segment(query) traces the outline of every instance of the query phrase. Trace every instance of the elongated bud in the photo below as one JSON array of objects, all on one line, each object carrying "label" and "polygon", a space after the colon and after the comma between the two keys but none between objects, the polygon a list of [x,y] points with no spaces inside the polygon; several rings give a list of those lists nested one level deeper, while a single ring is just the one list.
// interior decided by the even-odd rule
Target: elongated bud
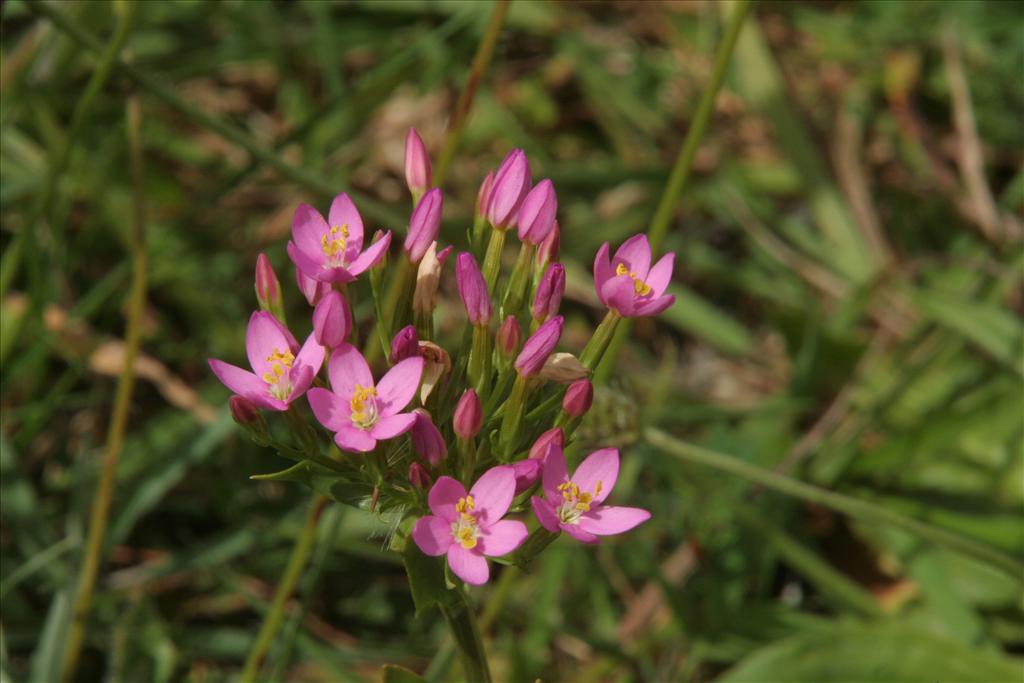
[{"label": "elongated bud", "polygon": [[483,417],[481,404],[477,395],[473,389],[467,389],[463,394],[456,407],[453,420],[453,424],[456,435],[461,439],[468,441],[474,438],[480,432]]},{"label": "elongated bud", "polygon": [[233,420],[247,432],[253,440],[260,444],[266,445],[268,435],[266,423],[258,408],[247,398],[234,394],[229,400],[229,407]]},{"label": "elongated bud", "polygon": [[255,276],[255,291],[260,308],[271,313],[280,320],[283,303],[280,284],[268,258],[263,252],[258,255]]},{"label": "elongated bud", "polygon": [[[375,264],[371,266],[371,270],[375,270],[379,272],[383,272],[387,269],[389,260],[388,251],[386,247],[379,259]],[[375,244],[379,241],[384,238],[387,233],[383,230],[379,229],[374,232],[371,242],[371,245]]]},{"label": "elongated bud", "polygon": [[422,140],[414,128],[410,128],[406,137],[404,169],[407,185],[414,199],[418,200],[431,186],[432,179],[430,159]]},{"label": "elongated bud", "polygon": [[296,279],[298,287],[309,304],[315,306],[329,290],[331,292],[331,284],[324,282],[320,282],[311,278],[304,274],[301,270],[296,268]]},{"label": "elongated bud", "polygon": [[540,324],[558,312],[565,288],[566,279],[564,266],[560,263],[553,263],[548,268],[538,285],[534,300],[531,309],[532,318]]},{"label": "elongated bud", "polygon": [[564,412],[571,417],[581,417],[590,409],[593,399],[593,384],[588,380],[582,379],[573,383],[569,386],[563,399],[562,407]]},{"label": "elongated bud", "polygon": [[540,245],[537,251],[536,258],[536,273],[541,274],[547,271],[549,264],[557,262],[559,258],[560,238],[560,228],[557,220],[555,220],[552,229]]},{"label": "elongated bud", "polygon": [[512,315],[508,315],[498,330],[496,337],[496,351],[506,367],[519,352],[522,341],[522,334],[520,326],[516,317]]},{"label": "elongated bud", "polygon": [[531,186],[531,175],[527,157],[521,149],[514,149],[506,156],[495,175],[485,213],[488,220],[496,228],[502,230],[507,229],[515,220],[520,207]]},{"label": "elongated bud", "polygon": [[545,178],[533,188],[526,196],[519,211],[517,219],[519,239],[529,244],[537,245],[545,240],[553,228],[557,209],[557,199],[552,182]]},{"label": "elongated bud", "polygon": [[546,457],[548,452],[548,447],[553,443],[559,448],[564,447],[565,438],[563,430],[559,427],[554,427],[541,434],[531,447],[528,456],[531,459],[538,459],[543,461]]},{"label": "elongated bud", "polygon": [[415,418],[411,432],[411,437],[414,449],[419,456],[434,466],[438,465],[447,455],[447,448],[443,438],[439,431],[432,421],[430,413],[422,408],[413,410]]},{"label": "elongated bud", "polygon": [[425,468],[418,463],[414,462],[409,466],[408,476],[409,480],[413,487],[422,490],[428,490],[431,485],[431,479]]},{"label": "elongated bud", "polygon": [[473,256],[467,252],[463,252],[458,255],[456,266],[456,277],[458,289],[470,321],[474,325],[488,325],[492,314],[492,304],[484,278]]},{"label": "elongated bud", "polygon": [[562,316],[555,316],[543,324],[525,343],[522,350],[516,359],[514,366],[521,377],[529,377],[539,372],[556,346],[560,338],[564,320]]},{"label": "elongated bud", "polygon": [[476,202],[475,211],[477,217],[484,219],[494,180],[494,171],[489,171],[480,186]]},{"label": "elongated bud", "polygon": [[413,299],[413,312],[420,315],[428,315],[433,312],[437,305],[437,293],[443,266],[452,249],[451,245],[438,252],[437,248],[437,242],[433,241],[427,248],[419,263]]},{"label": "elongated bud", "polygon": [[538,375],[541,379],[563,383],[568,383],[587,378],[591,372],[572,353],[553,353],[544,364]]},{"label": "elongated bud", "polygon": [[440,188],[434,188],[428,192],[420,199],[415,208],[410,219],[409,230],[403,247],[409,259],[414,263],[419,263],[430,244],[434,242],[438,236],[443,206],[443,196]]},{"label": "elongated bud", "polygon": [[314,333],[317,343],[331,349],[338,347],[346,340],[352,329],[352,316],[350,308],[344,297],[338,291],[330,290],[319,302],[315,307],[312,318]]},{"label": "elongated bud", "polygon": [[420,387],[420,402],[425,403],[440,379],[452,369],[452,364],[449,354],[441,347],[435,343],[428,341],[420,341],[419,345],[421,354],[424,359],[424,367]]},{"label": "elongated bud", "polygon": [[408,325],[400,330],[394,337],[391,342],[390,360],[393,365],[402,360],[412,357],[417,357],[421,355],[419,343],[414,325]]},{"label": "elongated bud", "polygon": [[530,449],[528,458],[513,463],[516,479],[516,495],[526,490],[538,481],[543,471],[543,467],[546,459],[551,450],[556,448],[560,449],[564,444],[564,433],[558,426],[543,433],[535,442]]}]

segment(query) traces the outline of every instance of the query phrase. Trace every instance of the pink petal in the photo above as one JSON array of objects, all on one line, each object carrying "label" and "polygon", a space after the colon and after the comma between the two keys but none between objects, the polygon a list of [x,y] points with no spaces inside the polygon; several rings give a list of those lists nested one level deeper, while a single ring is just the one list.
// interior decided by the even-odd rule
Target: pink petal
[{"label": "pink petal", "polygon": [[473,497],[476,509],[476,516],[481,525],[494,524],[506,514],[515,494],[515,475],[512,466],[496,466],[486,471],[471,488],[470,493]]},{"label": "pink petal", "polygon": [[447,555],[448,564],[452,571],[467,584],[480,585],[486,583],[489,577],[489,569],[486,559],[481,555],[453,543],[449,548]]},{"label": "pink petal", "polygon": [[253,373],[228,363],[215,359],[209,359],[208,363],[215,376],[231,391],[255,402],[259,397],[268,396],[267,385]]},{"label": "pink petal", "polygon": [[482,534],[478,540],[477,549],[485,555],[495,557],[505,555],[515,550],[526,540],[528,533],[526,525],[520,521],[512,520],[502,520],[481,530]]},{"label": "pink petal", "polygon": [[393,415],[405,408],[412,399],[419,387],[424,365],[424,359],[419,356],[407,358],[399,362],[384,375],[376,386],[383,415]]},{"label": "pink petal", "polygon": [[335,443],[344,450],[355,452],[368,452],[374,450],[376,446],[376,441],[370,433],[364,430],[355,427],[350,424],[348,425],[343,425],[335,435]]},{"label": "pink petal", "polygon": [[628,317],[632,316],[634,312],[636,295],[634,282],[628,275],[616,276],[605,282],[602,288],[601,298],[609,308],[614,309],[622,315]]},{"label": "pink petal", "polygon": [[451,523],[437,516],[429,515],[421,518],[417,521],[413,529],[412,534],[414,540],[421,551],[428,556],[439,556],[447,552],[453,541],[451,530]]},{"label": "pink petal", "polygon": [[609,245],[606,241],[599,249],[596,255],[593,266],[595,289],[597,294],[602,303],[607,304],[602,293],[602,288],[605,282],[614,277],[614,272],[610,265],[609,254],[610,249]]},{"label": "pink petal", "polygon": [[561,499],[561,495],[558,490],[558,486],[568,481],[567,467],[563,450],[559,446],[549,451],[544,463],[543,480],[543,488],[547,499],[553,502]]},{"label": "pink petal", "polygon": [[537,481],[541,474],[543,467],[543,462],[539,459],[528,458],[512,464],[516,480],[516,487],[515,494],[517,495],[525,491],[533,485]]},{"label": "pink petal", "polygon": [[348,225],[349,234],[346,240],[346,251],[357,253],[361,250],[364,232],[364,226],[360,215],[354,204],[345,192],[334,197],[329,212],[329,227]]},{"label": "pink petal", "polygon": [[344,343],[334,350],[328,363],[328,375],[333,391],[347,401],[354,394],[356,383],[364,388],[374,386],[372,374],[366,360],[358,350],[350,344]]},{"label": "pink petal", "polygon": [[555,506],[551,503],[537,496],[531,497],[531,504],[535,515],[539,523],[547,530],[552,533],[558,533],[560,530],[559,520],[557,516]]},{"label": "pink petal", "polygon": [[579,525],[564,524],[560,526],[562,530],[576,540],[583,543],[592,544],[596,544],[600,543],[600,539],[595,535],[589,532],[582,530]]},{"label": "pink petal", "polygon": [[316,387],[307,392],[307,399],[317,421],[332,432],[337,432],[343,428],[351,426],[349,403],[336,394],[323,388]]},{"label": "pink petal", "polygon": [[459,481],[447,476],[440,476],[428,494],[428,503],[433,514],[450,522],[454,521],[458,518],[454,507],[460,498],[465,498],[467,494],[465,488]]},{"label": "pink petal", "polygon": [[295,366],[289,374],[290,379],[292,383],[292,390],[285,401],[287,405],[296,399],[302,396],[312,384],[315,375],[311,367],[307,365]]},{"label": "pink petal", "polygon": [[651,517],[651,513],[645,510],[631,507],[600,506],[580,516],[579,527],[586,532],[597,535],[610,535],[622,533],[631,529],[646,521]]},{"label": "pink petal", "polygon": [[392,237],[391,232],[389,231],[380,239],[371,245],[356,258],[348,264],[348,270],[352,275],[356,276],[373,266],[381,259],[388,248]]},{"label": "pink petal", "polygon": [[315,335],[311,334],[306,340],[294,360],[292,370],[293,380],[293,384],[297,384],[295,377],[296,369],[305,367],[311,369],[312,373],[310,380],[317,374],[322,366],[325,354],[325,349],[315,340]]},{"label": "pink petal", "polygon": [[393,438],[405,433],[411,429],[417,417],[412,413],[404,413],[402,414],[392,415],[379,418],[370,431],[371,435],[378,440],[384,440]]},{"label": "pink petal", "polygon": [[292,224],[292,236],[297,248],[310,257],[315,259],[317,254],[322,255],[321,237],[329,230],[328,224],[317,210],[308,204],[300,203],[294,212]]},{"label": "pink petal", "polygon": [[675,295],[665,295],[656,299],[643,301],[636,305],[634,313],[635,316],[652,316],[657,315],[667,309],[675,303]]},{"label": "pink petal", "polygon": [[616,252],[612,262],[613,271],[622,262],[625,266],[641,280],[646,280],[650,266],[651,251],[647,236],[642,233],[630,238],[624,242]]},{"label": "pink petal", "polygon": [[644,281],[652,289],[651,298],[657,298],[661,296],[670,283],[674,266],[675,254],[671,252],[662,257],[651,269]]},{"label": "pink petal", "polygon": [[305,251],[297,245],[294,241],[289,241],[287,245],[287,252],[290,258],[299,270],[303,272],[307,277],[320,282],[324,282],[323,254],[312,254]]},{"label": "pink petal", "polygon": [[275,352],[292,352],[293,348],[291,344],[292,339],[273,315],[265,311],[256,311],[250,318],[246,333],[246,351],[251,366],[256,375],[260,377],[271,369],[271,364],[266,358]]},{"label": "pink petal", "polygon": [[[571,480],[583,490],[594,494],[594,501],[599,504],[606,498],[616,483],[619,467],[619,454],[617,449],[611,448],[597,450],[589,455],[577,468]],[[596,493],[597,485],[600,481],[601,487],[600,493]]]}]

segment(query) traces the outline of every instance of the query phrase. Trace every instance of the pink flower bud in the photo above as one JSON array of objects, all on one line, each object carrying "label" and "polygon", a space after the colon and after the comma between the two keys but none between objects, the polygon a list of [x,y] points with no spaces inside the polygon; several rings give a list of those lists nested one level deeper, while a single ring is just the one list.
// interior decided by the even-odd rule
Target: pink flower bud
[{"label": "pink flower bud", "polygon": [[422,140],[414,128],[410,128],[407,135],[405,147],[405,158],[404,167],[407,186],[414,197],[421,195],[430,187],[432,178],[430,159]]},{"label": "pink flower bud", "polygon": [[447,448],[443,438],[436,426],[432,422],[430,414],[421,407],[412,411],[416,417],[411,430],[411,437],[414,448],[417,454],[434,466],[438,465],[447,455]]},{"label": "pink flower bud", "polygon": [[536,259],[537,272],[544,273],[550,263],[557,262],[559,258],[560,236],[559,222],[555,220],[552,229],[544,240],[540,245],[537,252]]},{"label": "pink flower bud", "polygon": [[309,304],[315,306],[331,288],[330,283],[318,281],[304,274],[300,269],[296,269],[296,279],[298,287]]},{"label": "pink flower bud", "polygon": [[560,428],[555,427],[543,433],[535,442],[531,448],[527,459],[513,463],[516,479],[516,487],[515,496],[528,489],[540,478],[550,448],[561,448],[564,444],[564,434]]},{"label": "pink flower bud", "polygon": [[425,468],[418,463],[414,462],[409,466],[408,477],[410,482],[414,488],[425,490],[429,489],[431,485],[431,479]]},{"label": "pink flower bud", "polygon": [[273,312],[282,305],[281,288],[278,280],[268,258],[264,253],[259,253],[257,260],[255,279],[255,290],[260,309]]},{"label": "pink flower bud", "polygon": [[510,359],[519,352],[522,341],[522,334],[520,326],[517,319],[514,315],[508,315],[498,330],[496,337],[496,348],[499,354]]},{"label": "pink flower bud", "polygon": [[531,175],[527,157],[521,149],[514,149],[505,158],[495,175],[485,211],[487,218],[493,226],[499,229],[507,229],[515,219],[518,211],[531,185]]},{"label": "pink flower bud", "polygon": [[352,329],[352,315],[348,303],[340,293],[334,290],[330,290],[315,307],[312,319],[315,338],[319,344],[328,348],[335,348],[339,346],[346,340]]},{"label": "pink flower bud", "polygon": [[493,186],[494,178],[494,171],[489,171],[479,188],[478,193],[475,210],[476,215],[481,218],[485,217],[486,208],[490,198],[491,190]]},{"label": "pink flower bud", "polygon": [[531,447],[529,453],[529,458],[542,460],[546,457],[548,448],[551,443],[556,444],[559,448],[564,447],[565,436],[563,430],[559,427],[554,427],[541,434]]},{"label": "pink flower bud", "polygon": [[488,325],[492,314],[492,304],[484,278],[473,256],[466,251],[458,255],[456,266],[456,278],[459,292],[467,312],[470,322],[474,325]]},{"label": "pink flower bud", "polygon": [[551,180],[544,179],[527,194],[520,207],[517,219],[519,237],[522,241],[532,245],[537,245],[544,241],[554,226],[555,217],[557,210],[557,198]]},{"label": "pink flower bud", "polygon": [[413,325],[408,325],[400,330],[394,337],[391,342],[390,360],[393,365],[406,358],[422,356],[415,328]]},{"label": "pink flower bud", "polygon": [[565,267],[560,263],[554,263],[548,267],[538,286],[531,310],[533,319],[539,322],[543,322],[558,312],[565,288]]},{"label": "pink flower bud", "polygon": [[410,260],[414,263],[419,263],[430,244],[438,237],[443,205],[443,197],[440,188],[434,188],[425,194],[419,201],[410,218],[409,231],[403,247]]},{"label": "pink flower bud", "polygon": [[456,407],[453,420],[454,429],[456,434],[460,439],[469,440],[475,437],[481,429],[483,416],[481,403],[474,389],[467,389],[463,394]]},{"label": "pink flower bud", "polygon": [[[381,256],[370,266],[370,270],[385,271],[388,265],[388,247],[384,246]],[[383,239],[387,238],[390,245],[390,232],[386,232],[383,230],[379,229],[374,232],[371,241],[371,246],[376,244]]]},{"label": "pink flower bud", "polygon": [[569,386],[563,399],[562,407],[565,413],[571,417],[581,417],[590,409],[593,399],[593,385],[588,379],[582,379],[573,383]]},{"label": "pink flower bud", "polygon": [[238,395],[233,395],[229,400],[229,405],[231,414],[234,421],[241,426],[246,427],[251,427],[255,426],[261,422],[262,418],[256,406],[248,399]]},{"label": "pink flower bud", "polygon": [[556,346],[560,338],[564,320],[562,316],[555,316],[540,326],[534,334],[527,340],[515,361],[514,366],[520,376],[527,377],[534,375],[543,367],[545,362]]}]

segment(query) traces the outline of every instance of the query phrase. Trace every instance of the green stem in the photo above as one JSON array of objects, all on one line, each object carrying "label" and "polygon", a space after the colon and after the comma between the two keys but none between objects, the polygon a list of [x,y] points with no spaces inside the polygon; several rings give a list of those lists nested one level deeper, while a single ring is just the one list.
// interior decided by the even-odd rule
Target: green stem
[{"label": "green stem", "polygon": [[605,317],[595,330],[591,338],[582,351],[580,357],[580,363],[592,370],[601,358],[622,317],[616,311],[609,309]]},{"label": "green stem", "polygon": [[509,397],[504,404],[505,411],[500,430],[499,442],[501,446],[499,458],[502,462],[507,462],[514,451],[515,444],[518,438],[528,392],[528,380],[522,376],[517,374]]},{"label": "green stem", "polygon": [[102,554],[116,477],[117,466],[122,450],[135,379],[134,367],[140,344],[140,335],[145,299],[148,263],[145,239],[145,199],[143,173],[142,147],[140,138],[141,112],[137,95],[127,99],[126,115],[133,187],[133,222],[130,234],[130,244],[133,273],[130,294],[123,366],[118,382],[100,478],[92,505],[85,553],[80,571],[71,624],[64,653],[61,677],[65,682],[73,679],[84,639],[86,625]]},{"label": "green stem", "polygon": [[532,261],[535,247],[523,241],[513,271],[505,292],[500,318],[504,320],[507,315],[518,315],[523,305],[532,275]]},{"label": "green stem", "polygon": [[680,441],[657,429],[647,429],[643,436],[649,443],[683,460],[707,466],[736,475],[778,492],[829,508],[864,522],[888,524],[903,529],[924,539],[960,552],[1007,572],[1019,582],[1024,583],[1024,566],[1016,559],[995,548],[958,534],[903,515],[875,504],[804,483],[732,457]]},{"label": "green stem", "polygon": [[452,593],[453,600],[442,604],[441,608],[459,652],[467,683],[491,683],[492,680],[476,618],[463,588],[456,588]]},{"label": "green stem", "polygon": [[491,234],[488,244],[482,268],[482,272],[489,293],[493,293],[500,269],[502,253],[505,241],[506,231],[493,228]]},{"label": "green stem", "polygon": [[292,594],[306,564],[315,541],[317,524],[329,499],[317,494],[314,498],[306,518],[304,526],[293,548],[284,572],[278,585],[269,611],[265,617],[254,643],[248,654],[240,679],[244,683],[251,683],[256,680],[261,665],[270,645],[283,621],[285,604]]},{"label": "green stem", "polygon": [[471,108],[474,98],[491,59],[509,4],[509,0],[497,0],[482,39],[475,54],[466,83],[461,93],[454,112],[443,147],[440,153],[433,177],[434,185],[439,187],[442,185],[461,136],[462,130]]}]

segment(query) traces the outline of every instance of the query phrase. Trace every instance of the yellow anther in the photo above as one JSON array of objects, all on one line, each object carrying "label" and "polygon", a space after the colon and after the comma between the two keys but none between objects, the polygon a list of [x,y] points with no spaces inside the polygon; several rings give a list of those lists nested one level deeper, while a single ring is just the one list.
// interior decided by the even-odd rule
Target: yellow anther
[{"label": "yellow anther", "polygon": [[349,231],[347,223],[340,226],[332,226],[329,231],[321,237],[321,244],[324,254],[329,257],[335,257],[343,254],[346,248]]},{"label": "yellow anther", "polygon": [[460,528],[457,532],[457,538],[464,549],[472,549],[477,545],[477,541],[475,529],[471,526],[467,526]]},{"label": "yellow anther", "polygon": [[471,494],[466,496],[465,498],[460,498],[456,505],[456,511],[460,513],[465,517],[473,517],[467,513],[475,511],[475,502]]},{"label": "yellow anther", "polygon": [[595,496],[601,495],[600,494],[602,490],[602,482],[600,479],[596,484],[594,495]]},{"label": "yellow anther", "polygon": [[652,290],[652,288],[640,279],[635,272],[629,270],[624,263],[619,263],[616,269],[616,275],[618,276],[627,275],[633,279],[634,289],[635,293],[642,296],[649,294]]},{"label": "yellow anther", "polygon": [[363,428],[367,428],[371,426],[376,422],[377,416],[377,409],[375,401],[372,399],[378,394],[374,386],[366,387],[356,384],[350,401],[351,419],[354,424]]}]

